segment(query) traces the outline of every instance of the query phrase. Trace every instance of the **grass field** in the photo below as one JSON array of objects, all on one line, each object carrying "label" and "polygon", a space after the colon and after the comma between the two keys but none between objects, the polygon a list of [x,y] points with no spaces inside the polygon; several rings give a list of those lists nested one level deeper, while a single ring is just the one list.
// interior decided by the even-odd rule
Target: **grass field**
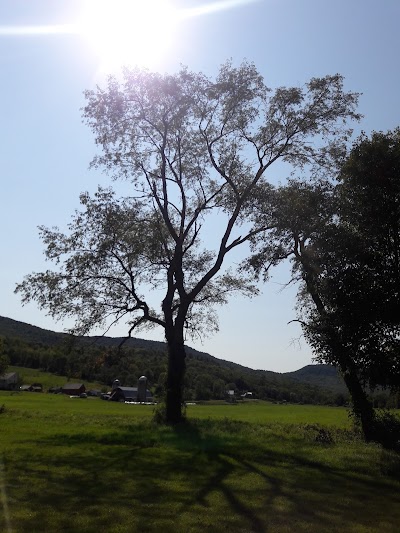
[{"label": "grass field", "polygon": [[398,532],[400,522],[400,457],[374,444],[365,444],[353,433],[345,410],[338,408],[268,404],[264,402],[235,405],[199,405],[187,407],[188,425],[175,429],[154,425],[151,420],[154,407],[121,404],[93,399],[73,399],[60,395],[0,392],[0,404],[6,407],[0,415],[0,531],[8,533],[43,532],[162,532],[315,532]]},{"label": "grass field", "polygon": [[[9,366],[6,372],[17,372],[24,384],[40,383],[46,391],[51,387],[57,387],[65,385],[68,382],[82,382],[82,379],[72,378],[68,379],[67,377],[48,373],[38,369],[24,368],[26,367]],[[86,389],[97,389],[101,390],[105,386],[96,382],[85,382]]]},{"label": "grass field", "polygon": [[187,412],[189,418],[203,418],[222,419],[227,417],[231,420],[236,420],[251,423],[255,423],[264,424],[268,422],[277,422],[287,424],[321,424],[325,426],[331,426],[345,428],[350,428],[351,425],[347,410],[342,408],[310,405],[282,405],[265,402],[254,402],[250,401],[245,403],[214,405],[201,405],[189,406]]}]

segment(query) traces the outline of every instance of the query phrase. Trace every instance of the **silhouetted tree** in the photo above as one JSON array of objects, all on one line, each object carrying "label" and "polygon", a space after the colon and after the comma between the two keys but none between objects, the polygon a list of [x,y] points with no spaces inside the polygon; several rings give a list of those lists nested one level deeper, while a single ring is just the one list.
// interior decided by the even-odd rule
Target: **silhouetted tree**
[{"label": "silhouetted tree", "polygon": [[375,435],[375,417],[373,407],[364,385],[374,388],[379,385],[397,390],[400,386],[400,198],[400,130],[387,133],[373,133],[370,139],[363,135],[356,141],[335,182],[319,181],[312,183],[292,182],[276,192],[275,206],[276,228],[265,246],[261,238],[254,244],[256,251],[250,262],[259,274],[277,257],[291,257],[293,266],[293,279],[300,281],[299,300],[300,313],[299,320],[318,361],[335,365],[339,368],[351,395],[354,413],[360,421],[366,438],[373,439]]},{"label": "silhouetted tree", "polygon": [[[296,166],[326,164],[340,154],[347,133],[346,120],[359,118],[355,111],[358,95],[344,91],[342,77],[338,75],[312,79],[304,88],[279,88],[271,93],[253,64],[244,63],[237,69],[228,63],[222,66],[215,81],[183,69],[175,75],[162,75],[137,69],[124,71],[122,81],[110,77],[107,87],[88,92],[84,118],[92,129],[102,153],[94,159],[93,166],[106,169],[113,177],[129,180],[132,185],[129,196],[118,199],[111,190],[99,189],[95,196],[81,195],[82,210],[76,213],[67,233],[42,227],[41,235],[46,247],[46,257],[58,264],[58,269],[28,276],[17,288],[24,302],[34,300],[56,318],[76,317],[75,332],[86,333],[96,326],[106,326],[124,319],[130,334],[144,325],[163,327],[168,347],[166,421],[173,424],[182,421],[182,392],[185,367],[185,337],[217,330],[215,305],[225,303],[232,291],[253,296],[257,289],[241,271],[227,268],[227,257],[257,233],[266,237],[272,223],[266,218],[250,230],[246,224],[252,217],[252,202],[261,183],[267,184],[267,170],[279,159]],[[153,308],[154,293],[160,307]]]}]

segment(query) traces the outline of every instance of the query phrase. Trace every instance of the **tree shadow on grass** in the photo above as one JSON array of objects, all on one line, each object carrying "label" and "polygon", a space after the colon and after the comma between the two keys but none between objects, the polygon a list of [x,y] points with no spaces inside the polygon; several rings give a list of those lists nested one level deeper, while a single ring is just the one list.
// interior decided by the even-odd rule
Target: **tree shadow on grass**
[{"label": "tree shadow on grass", "polygon": [[[200,433],[193,431],[188,433],[190,440],[195,434],[197,447],[205,451],[210,464],[214,465],[214,472],[197,491],[188,506],[198,503],[209,507],[207,498],[212,492],[220,491],[229,503],[232,511],[241,515],[245,520],[250,531],[267,531],[271,525],[272,530],[309,531],[312,523],[312,530],[325,531],[347,531],[347,527],[358,527],[365,513],[365,503],[373,504],[377,511],[373,516],[378,524],[381,518],[385,519],[385,510],[376,503],[376,491],[382,491],[382,494],[390,494],[394,487],[385,480],[372,479],[365,475],[365,460],[352,460],[351,468],[346,467],[334,468],[321,461],[310,459],[304,449],[304,439],[297,438],[298,453],[275,450],[246,441],[252,448],[251,453],[240,446],[227,446],[225,440],[220,447],[209,447]],[[241,476],[244,482],[247,477],[258,478],[259,483],[238,488],[230,482],[235,476]],[[290,450],[287,440],[293,441],[293,437],[286,439],[281,437],[281,450]],[[400,460],[393,463],[391,470],[392,474],[399,474]],[[382,505],[389,511],[394,502],[386,502]],[[239,422],[234,423],[239,427],[246,424]],[[326,448],[334,453],[334,446]],[[253,505],[257,498],[260,504]],[[184,439],[179,440],[181,448]],[[395,501],[400,503],[398,496]]]},{"label": "tree shadow on grass", "polygon": [[[13,480],[10,487],[13,497],[10,505],[15,521],[15,531],[83,531],[88,533],[107,531],[217,531],[350,531],[365,520],[367,527],[378,526],[400,501],[395,490],[399,483],[382,478],[374,480],[364,472],[366,466],[362,459],[350,469],[343,467],[332,468],[322,461],[307,457],[307,447],[301,438],[295,444],[297,452],[293,452],[293,438],[280,437],[280,449],[248,438],[246,423],[229,424],[225,429],[222,421],[206,421],[174,428],[164,428],[133,426],[101,435],[85,431],[68,434],[55,434],[38,442],[29,454],[21,450],[7,459],[7,468]],[[373,509],[366,518],[365,505]]]}]

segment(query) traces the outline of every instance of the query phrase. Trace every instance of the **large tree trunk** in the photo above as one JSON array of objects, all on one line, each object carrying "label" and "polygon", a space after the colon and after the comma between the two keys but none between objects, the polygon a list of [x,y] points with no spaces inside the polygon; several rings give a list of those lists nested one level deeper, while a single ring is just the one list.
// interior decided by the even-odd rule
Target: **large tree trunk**
[{"label": "large tree trunk", "polygon": [[354,369],[348,367],[346,368],[341,367],[344,380],[352,399],[354,415],[360,423],[365,440],[368,441],[373,440],[374,422],[374,411],[372,403],[367,396]]},{"label": "large tree trunk", "polygon": [[353,414],[357,420],[361,425],[362,432],[365,440],[369,441],[373,440],[375,414],[372,402],[368,398],[366,392],[361,383],[358,375],[357,368],[351,356],[347,353],[334,329],[330,333],[331,340],[330,344],[335,361],[342,374],[343,378],[351,397]]},{"label": "large tree trunk", "polygon": [[325,333],[328,346],[333,354],[333,362],[340,368],[346,385],[350,393],[353,405],[353,412],[356,418],[360,422],[365,441],[373,440],[374,424],[374,411],[372,403],[368,400],[367,396],[360,382],[355,366],[351,357],[347,354],[337,330],[331,323],[329,315],[326,310],[323,302],[317,289],[316,278],[316,273],[312,264],[307,257],[302,248],[302,255],[294,253],[302,263],[305,273],[304,279],[307,289],[315,304],[321,318],[325,323]]},{"label": "large tree trunk", "polygon": [[166,423],[174,425],[180,423],[183,419],[182,413],[183,395],[183,389],[185,369],[185,358],[186,356],[183,335],[176,331],[174,326],[170,331],[166,331],[166,338],[168,345],[168,364],[167,383],[166,406]]}]

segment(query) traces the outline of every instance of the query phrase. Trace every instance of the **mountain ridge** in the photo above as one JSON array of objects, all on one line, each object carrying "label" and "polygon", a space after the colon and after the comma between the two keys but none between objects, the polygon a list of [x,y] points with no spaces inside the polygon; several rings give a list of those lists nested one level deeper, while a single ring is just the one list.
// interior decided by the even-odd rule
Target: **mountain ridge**
[{"label": "mountain ridge", "polygon": [[[282,373],[258,369],[252,369],[243,365],[215,357],[208,353],[197,350],[186,345],[187,355],[213,366],[220,366],[242,372],[244,376],[256,373],[270,380],[276,381],[282,379],[324,389],[337,393],[347,392],[344,384],[336,369],[328,365],[308,365],[296,371]],[[0,316],[0,336],[20,339],[28,343],[49,346],[61,346],[66,343],[72,338],[68,333],[56,332],[9,318]],[[101,347],[118,347],[125,338],[122,337],[92,336],[76,337],[77,344]],[[163,342],[132,337],[126,340],[123,347],[149,350],[165,354],[168,346]]]}]

